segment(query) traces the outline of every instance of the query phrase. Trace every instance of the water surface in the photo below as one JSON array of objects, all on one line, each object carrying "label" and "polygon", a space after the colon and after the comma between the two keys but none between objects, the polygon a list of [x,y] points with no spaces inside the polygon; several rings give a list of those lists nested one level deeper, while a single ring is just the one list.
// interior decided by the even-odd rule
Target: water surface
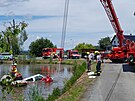
[{"label": "water surface", "polygon": [[[14,99],[12,97],[12,96],[16,97],[16,95],[23,95],[26,99],[27,101],[28,97],[28,92],[29,92],[31,87],[36,84],[40,90],[42,94],[45,97],[43,98],[47,98],[48,95],[52,93],[53,89],[57,87],[61,89],[62,89],[64,85],[64,81],[65,83],[72,75],[72,66],[68,65],[54,64],[53,65],[47,64],[39,64],[23,65],[19,65],[18,63],[17,67],[18,71],[22,74],[23,78],[24,78],[37,74],[41,74],[45,76],[48,75],[49,75],[55,80],[51,83],[47,83],[39,81],[35,83],[31,83],[24,87],[20,87],[14,88],[14,94],[9,94],[8,97],[7,101]],[[9,64],[3,64],[1,65],[0,66],[0,78],[4,75],[9,73],[10,69],[11,69],[11,65]],[[1,90],[0,92],[0,96],[2,96]]]}]

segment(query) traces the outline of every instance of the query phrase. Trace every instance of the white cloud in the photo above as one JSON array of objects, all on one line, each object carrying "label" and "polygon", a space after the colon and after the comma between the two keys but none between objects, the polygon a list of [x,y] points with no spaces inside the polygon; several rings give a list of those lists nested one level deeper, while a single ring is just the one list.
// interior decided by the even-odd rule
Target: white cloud
[{"label": "white cloud", "polygon": [[[30,32],[44,32],[57,33],[57,37],[59,34],[59,38],[61,38],[62,25],[64,10],[65,0],[15,0],[12,2],[13,0],[0,0],[0,8],[1,10],[0,15],[6,15],[4,14],[11,15],[21,15],[25,16],[30,26],[26,29]],[[109,36],[113,33],[114,33],[113,29],[106,15],[105,11],[100,2],[100,0],[69,0],[69,13],[67,27],[67,33],[71,33],[76,35],[78,35],[74,33],[86,34],[94,32],[100,32],[104,33],[101,35],[97,35],[101,37],[98,37],[98,38],[93,35],[89,35],[90,38],[96,38],[92,40],[94,41],[89,41],[94,44],[98,42],[99,38]],[[133,16],[133,12],[135,11],[134,4],[135,6],[135,1],[133,0],[123,0],[125,1],[112,0],[115,9],[120,22],[120,24],[125,33],[128,32],[135,32],[134,25],[135,27],[135,16]],[[33,15],[40,16],[53,16],[55,17],[38,19],[33,20],[31,19]],[[85,41],[90,42],[86,39],[89,37],[85,37],[80,39],[80,41]],[[53,33],[50,38],[54,40],[53,37]],[[70,35],[66,35],[67,38]],[[78,38],[77,41],[75,42],[78,42]],[[107,33],[109,34],[104,34]]]},{"label": "white cloud", "polygon": [[20,3],[21,1],[21,3],[26,1],[30,1],[28,0],[0,0],[0,7],[7,7],[13,5],[17,3]]},{"label": "white cloud", "polygon": [[[69,32],[75,32],[79,31],[83,32],[100,31],[112,30],[112,27],[99,0],[95,1],[96,0],[69,0],[69,10],[68,25],[67,27]],[[28,17],[32,17],[30,16],[34,15],[60,16],[63,16],[64,6],[64,1],[66,0],[14,0],[15,4],[10,2],[12,1],[10,0],[2,0],[1,3],[1,5],[11,4],[7,7],[1,7],[1,15],[6,14],[10,14],[12,11],[12,15],[25,15],[23,16],[31,15]],[[135,17],[133,16],[135,1],[132,0],[120,1],[113,0],[113,3],[119,19],[122,27],[125,30],[133,30],[135,23]],[[60,24],[62,24],[58,26],[61,27],[62,25],[63,18],[56,18],[54,17],[53,19],[49,19],[41,20],[34,21],[29,24],[31,27],[31,29],[36,27],[36,28],[39,32],[43,25],[41,24],[46,23],[47,23],[47,26],[45,26],[45,32],[46,30],[47,29],[53,31],[51,27],[54,27],[54,32],[57,27],[59,27],[54,25]],[[39,31],[38,29],[39,27]]]}]

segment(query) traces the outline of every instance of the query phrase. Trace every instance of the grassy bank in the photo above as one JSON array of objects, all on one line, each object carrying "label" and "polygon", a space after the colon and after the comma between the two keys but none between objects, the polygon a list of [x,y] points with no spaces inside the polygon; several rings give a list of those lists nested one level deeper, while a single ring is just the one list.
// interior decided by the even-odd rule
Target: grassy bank
[{"label": "grassy bank", "polygon": [[[93,82],[95,79],[89,79],[87,74],[85,71],[78,80],[77,78],[77,80],[70,89],[57,99],[56,101],[79,101],[79,99],[81,96],[85,91]],[[93,63],[92,66],[92,71],[95,71],[95,67],[96,63]]]},{"label": "grassy bank", "polygon": [[[35,57],[29,58],[31,59],[26,59],[26,57],[24,56],[20,56],[22,57],[18,56],[16,59],[17,63],[20,64],[56,64],[61,63],[62,64],[73,65],[75,61],[76,62],[78,63],[76,64],[81,64],[86,60],[82,59],[65,59],[61,61],[60,61],[57,59],[44,59],[40,57],[40,59],[38,59]],[[6,64],[12,64],[12,60],[1,60],[1,63]]]}]

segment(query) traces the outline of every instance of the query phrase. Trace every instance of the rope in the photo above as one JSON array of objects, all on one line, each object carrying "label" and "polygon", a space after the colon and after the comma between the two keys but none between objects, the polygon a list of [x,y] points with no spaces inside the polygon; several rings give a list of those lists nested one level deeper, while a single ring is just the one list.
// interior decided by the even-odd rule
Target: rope
[{"label": "rope", "polygon": [[63,22],[62,33],[61,44],[61,48],[64,48],[65,38],[67,25],[68,12],[69,6],[69,0],[65,0],[65,4],[64,13]]}]

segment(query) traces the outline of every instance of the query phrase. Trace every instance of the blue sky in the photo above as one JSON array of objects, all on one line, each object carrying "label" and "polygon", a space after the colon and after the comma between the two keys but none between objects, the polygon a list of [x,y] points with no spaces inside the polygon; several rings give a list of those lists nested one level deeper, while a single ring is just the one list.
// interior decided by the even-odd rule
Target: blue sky
[{"label": "blue sky", "polygon": [[[20,21],[24,21],[30,25],[27,27],[28,39],[24,45],[24,49],[27,50],[30,43],[35,40],[42,37],[50,39],[53,43],[59,47],[60,47],[61,38],[62,34],[62,27],[64,10],[64,6],[65,0],[0,0],[0,31],[4,31],[4,27],[3,24],[10,21],[14,19],[19,22]],[[100,0],[69,0],[69,13],[67,27],[67,31],[65,43],[65,49],[69,49],[72,48],[79,43],[85,42],[86,43],[90,43],[94,45],[97,45],[99,39],[109,36],[110,37],[114,36],[114,32],[106,14],[100,2]],[[123,34],[131,34],[129,33],[135,34],[135,17],[133,14],[135,10],[135,0],[112,0],[113,4],[120,22],[121,26],[125,33]]]}]

